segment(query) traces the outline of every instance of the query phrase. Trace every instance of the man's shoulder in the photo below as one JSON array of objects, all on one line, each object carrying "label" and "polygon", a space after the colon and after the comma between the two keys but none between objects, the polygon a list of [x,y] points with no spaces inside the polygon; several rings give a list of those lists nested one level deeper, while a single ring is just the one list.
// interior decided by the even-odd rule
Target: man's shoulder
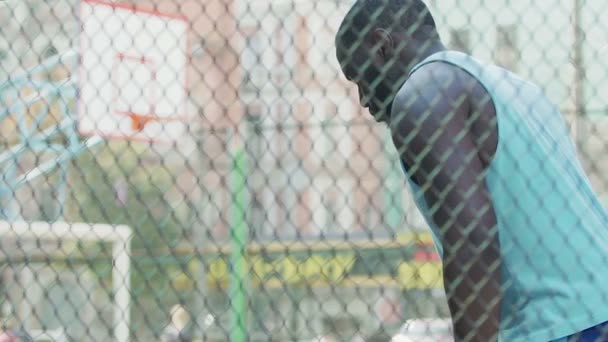
[{"label": "man's shoulder", "polygon": [[463,101],[467,101],[472,89],[471,82],[476,81],[467,72],[456,66],[448,63],[438,62],[434,62],[423,65],[415,70],[401,87],[397,93],[393,105],[393,111],[402,111],[408,108],[427,111],[428,107],[439,102],[444,102],[450,104],[457,104]]},{"label": "man's shoulder", "polygon": [[411,90],[418,89],[422,87],[434,87],[438,89],[443,89],[456,87],[464,85],[466,81],[470,81],[474,78],[462,68],[454,64],[442,61],[436,61],[422,65],[412,72],[402,88],[403,90]]}]

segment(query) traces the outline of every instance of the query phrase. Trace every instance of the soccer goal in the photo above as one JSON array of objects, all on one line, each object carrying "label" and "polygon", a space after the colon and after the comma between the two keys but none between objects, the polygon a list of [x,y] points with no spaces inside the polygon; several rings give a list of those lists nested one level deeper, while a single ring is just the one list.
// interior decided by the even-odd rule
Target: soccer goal
[{"label": "soccer goal", "polygon": [[[75,253],[83,256],[88,252],[87,247],[96,243],[111,246],[107,253],[112,255],[103,261],[111,272],[111,287],[106,290],[112,303],[111,322],[107,323],[112,341],[125,342],[129,341],[130,309],[130,268],[131,264],[130,247],[132,232],[129,226],[103,224],[56,222],[16,222],[0,221],[0,239],[2,243],[0,250],[0,262],[12,272],[9,283],[14,283],[13,287],[18,288],[19,294],[11,299],[11,305],[18,308],[20,318],[30,319],[34,318],[39,320],[43,310],[38,305],[40,300],[48,300],[52,290],[43,281],[45,273],[51,275],[56,280],[61,277],[73,279],[76,288],[85,287],[85,275],[77,268],[72,266],[60,268],[53,267],[50,262],[66,261],[70,266]],[[74,319],[83,323],[96,318],[87,318],[82,312],[88,301],[94,300],[88,292],[81,301],[72,301],[70,310],[75,310]],[[33,324],[20,323],[31,332],[40,329]],[[62,288],[63,296],[67,296],[74,292],[73,287]],[[53,310],[58,314],[66,310],[54,306]],[[90,310],[95,314],[100,314],[95,310]]]}]

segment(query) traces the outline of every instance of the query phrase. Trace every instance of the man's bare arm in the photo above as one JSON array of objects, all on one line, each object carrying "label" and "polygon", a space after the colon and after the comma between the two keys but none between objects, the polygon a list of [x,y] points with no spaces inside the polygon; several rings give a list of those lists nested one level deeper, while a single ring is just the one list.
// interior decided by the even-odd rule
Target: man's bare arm
[{"label": "man's bare arm", "polygon": [[501,275],[498,234],[496,227],[496,218],[485,182],[484,167],[467,122],[470,110],[466,89],[471,89],[462,85],[464,75],[445,64],[435,64],[422,68],[414,74],[398,94],[393,105],[391,128],[394,142],[403,160],[409,167],[408,171],[423,190],[425,198],[433,212],[433,220],[439,228],[443,251],[444,282],[457,339],[471,341],[493,341],[497,339],[500,316],[501,295],[500,291]]}]

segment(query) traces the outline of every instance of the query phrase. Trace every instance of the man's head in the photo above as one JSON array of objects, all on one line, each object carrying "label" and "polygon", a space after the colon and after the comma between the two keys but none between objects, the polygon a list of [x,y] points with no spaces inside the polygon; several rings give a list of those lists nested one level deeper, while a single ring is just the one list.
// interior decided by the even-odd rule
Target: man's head
[{"label": "man's head", "polygon": [[390,107],[396,93],[403,84],[411,68],[418,62],[439,48],[443,48],[436,30],[434,20],[425,4],[420,0],[357,0],[343,20],[336,36],[336,54],[346,78],[357,84],[362,106],[368,107],[373,116],[379,121],[386,121],[390,116]]}]

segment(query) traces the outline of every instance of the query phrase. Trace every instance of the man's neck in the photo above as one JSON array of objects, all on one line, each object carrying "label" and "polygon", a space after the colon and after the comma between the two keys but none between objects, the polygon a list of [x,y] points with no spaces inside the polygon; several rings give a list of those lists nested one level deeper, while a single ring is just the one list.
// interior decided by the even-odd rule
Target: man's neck
[{"label": "man's neck", "polygon": [[442,42],[437,40],[429,44],[425,44],[418,51],[415,55],[411,56],[404,56],[407,58],[404,60],[409,60],[409,61],[403,74],[401,79],[397,82],[396,93],[400,89],[407,80],[414,67],[432,55],[439,52],[446,51],[446,47],[444,46]]},{"label": "man's neck", "polygon": [[393,99],[387,107],[390,109],[381,116],[382,117],[376,119],[376,121],[386,123],[390,122],[391,112],[393,101],[396,94],[407,80],[413,68],[420,63],[432,55],[439,52],[445,51],[448,49],[439,41],[435,41],[434,43],[426,45],[424,49],[418,53],[413,57],[407,58],[410,62],[407,67],[401,78],[396,82],[396,86],[394,89],[394,94],[390,97]]},{"label": "man's neck", "polygon": [[424,44],[419,51],[408,59],[410,61],[407,68],[408,75],[414,67],[432,55],[439,52],[445,51],[447,50],[441,41],[435,41],[429,44]]}]

